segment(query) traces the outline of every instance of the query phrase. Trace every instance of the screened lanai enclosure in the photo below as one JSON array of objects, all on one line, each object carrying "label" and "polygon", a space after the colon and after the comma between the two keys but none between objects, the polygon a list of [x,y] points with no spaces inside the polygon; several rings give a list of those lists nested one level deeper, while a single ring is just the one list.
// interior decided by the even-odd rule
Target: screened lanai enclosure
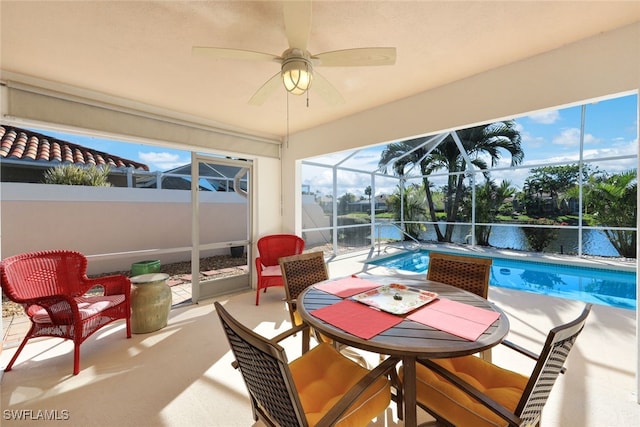
[{"label": "screened lanai enclosure", "polygon": [[574,255],[635,258],[637,233],[638,94],[626,94],[455,130],[304,160],[302,164],[302,231],[308,248],[317,247],[332,255],[370,246],[382,250],[389,246],[418,247],[424,243],[445,243]]},{"label": "screened lanai enclosure", "polygon": [[[239,190],[243,192],[247,192],[248,184],[245,169],[240,167],[222,164],[200,163],[198,167],[198,172],[199,180],[198,187],[200,191],[215,191],[230,192]],[[192,171],[191,164],[187,164],[167,171],[159,172],[155,172],[133,171],[138,177],[134,184],[138,188],[149,188],[190,190]]]}]

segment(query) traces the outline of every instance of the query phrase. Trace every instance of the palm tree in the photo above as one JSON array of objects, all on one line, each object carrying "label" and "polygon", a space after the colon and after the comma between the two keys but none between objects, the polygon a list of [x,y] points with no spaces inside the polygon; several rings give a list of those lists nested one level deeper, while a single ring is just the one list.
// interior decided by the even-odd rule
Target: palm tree
[{"label": "palm tree", "polygon": [[390,196],[388,202],[394,214],[394,219],[403,221],[405,234],[402,240],[420,239],[420,234],[426,229],[422,223],[426,219],[425,212],[423,207],[424,195],[423,189],[418,185],[412,185],[406,188],[402,188],[399,186],[392,196]]},{"label": "palm tree", "polygon": [[[610,227],[635,227],[637,223],[637,170],[632,170],[609,176],[592,176],[585,188],[585,201],[599,225]],[[621,256],[635,258],[637,254],[637,235],[636,231],[604,229],[604,233]]]},{"label": "palm tree", "polygon": [[[503,180],[498,186],[493,180],[486,180],[484,184],[476,186],[475,199],[475,222],[489,224],[495,222],[498,216],[499,209],[504,203],[506,199],[513,196],[516,190],[509,181]],[[492,229],[491,225],[475,225],[475,235],[477,244],[483,246],[489,246],[489,240]],[[464,210],[469,217],[473,207],[468,199],[464,205]]]},{"label": "palm tree", "polygon": [[[428,172],[427,168],[429,163],[426,160],[429,153],[425,146],[418,146],[426,140],[421,139],[417,139],[398,142],[390,144],[382,151],[379,166],[382,171],[386,173],[388,164],[395,160],[393,163],[393,173],[398,176],[404,179],[406,167],[410,165],[416,165],[420,167],[422,178],[422,186],[425,191],[425,195],[427,203],[430,220],[435,223],[437,221],[434,203],[429,181],[426,176]],[[442,234],[436,225],[435,230],[437,234],[438,241],[442,241]]]},{"label": "palm tree", "polygon": [[[466,159],[460,151],[452,133],[448,134],[440,144],[430,151],[423,146],[415,150],[417,139],[389,144],[382,153],[379,165],[386,173],[386,167],[393,159],[398,158],[393,164],[393,170],[396,175],[404,178],[406,166],[412,165],[420,168],[431,221],[433,222],[438,242],[451,242],[455,224],[464,194],[465,172],[472,166],[467,164],[467,158],[477,168],[487,170],[487,164],[483,157],[488,155],[491,166],[495,166],[505,150],[511,157],[511,167],[521,163],[524,157],[521,145],[521,138],[514,121],[504,121],[455,131],[457,136],[466,154]],[[428,175],[444,169],[449,173],[445,196],[445,210],[447,223],[444,236],[438,226],[430,183]],[[488,178],[487,172],[484,177]]]}]

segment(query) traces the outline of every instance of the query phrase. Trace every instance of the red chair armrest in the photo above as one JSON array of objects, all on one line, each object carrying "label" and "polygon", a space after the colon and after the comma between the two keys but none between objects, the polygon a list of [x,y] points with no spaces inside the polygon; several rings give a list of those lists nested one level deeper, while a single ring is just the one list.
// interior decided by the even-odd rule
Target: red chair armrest
[{"label": "red chair armrest", "polygon": [[261,258],[259,257],[258,256],[255,260],[256,270],[258,277],[259,278],[260,278],[262,274],[263,266],[261,262]]},{"label": "red chair armrest", "polygon": [[29,317],[32,317],[42,308],[46,310],[53,324],[70,324],[75,322],[75,319],[80,319],[79,312],[77,303],[73,297],[69,295],[54,295],[48,297],[30,301],[26,309],[26,312]]},{"label": "red chair armrest", "polygon": [[70,296],[60,295],[53,295],[45,297],[40,297],[36,299],[31,299],[24,301],[24,305],[26,306],[27,310],[33,306],[38,306],[46,309],[50,307],[63,301],[67,301],[70,305],[74,298]]}]

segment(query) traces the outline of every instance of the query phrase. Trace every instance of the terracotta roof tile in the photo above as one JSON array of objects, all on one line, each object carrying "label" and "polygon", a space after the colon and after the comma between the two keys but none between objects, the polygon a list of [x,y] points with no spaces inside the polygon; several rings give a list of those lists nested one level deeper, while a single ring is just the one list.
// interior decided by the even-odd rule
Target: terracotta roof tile
[{"label": "terracotta roof tile", "polygon": [[148,166],[144,164],[78,145],[67,141],[61,140],[28,130],[4,125],[0,125],[0,158],[56,163],[65,162],[83,165],[109,165],[114,168],[131,167],[148,171]]}]

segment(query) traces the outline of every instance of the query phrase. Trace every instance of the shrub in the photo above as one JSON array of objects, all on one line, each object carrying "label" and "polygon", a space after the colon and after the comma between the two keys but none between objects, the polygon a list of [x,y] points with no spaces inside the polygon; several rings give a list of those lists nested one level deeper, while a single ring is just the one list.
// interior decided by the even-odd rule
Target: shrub
[{"label": "shrub", "polygon": [[[524,226],[522,229],[524,233],[531,250],[538,252],[542,252],[546,246],[558,237],[558,230],[544,227],[530,227]],[[542,226],[555,225],[556,223],[552,220],[541,218],[540,219],[530,220],[525,223],[531,225]]]},{"label": "shrub", "polygon": [[101,167],[97,167],[94,165],[87,167],[71,164],[57,166],[46,171],[44,175],[44,183],[49,184],[74,185],[95,186],[110,187],[111,185],[108,181],[108,177],[110,170],[109,166]]}]

